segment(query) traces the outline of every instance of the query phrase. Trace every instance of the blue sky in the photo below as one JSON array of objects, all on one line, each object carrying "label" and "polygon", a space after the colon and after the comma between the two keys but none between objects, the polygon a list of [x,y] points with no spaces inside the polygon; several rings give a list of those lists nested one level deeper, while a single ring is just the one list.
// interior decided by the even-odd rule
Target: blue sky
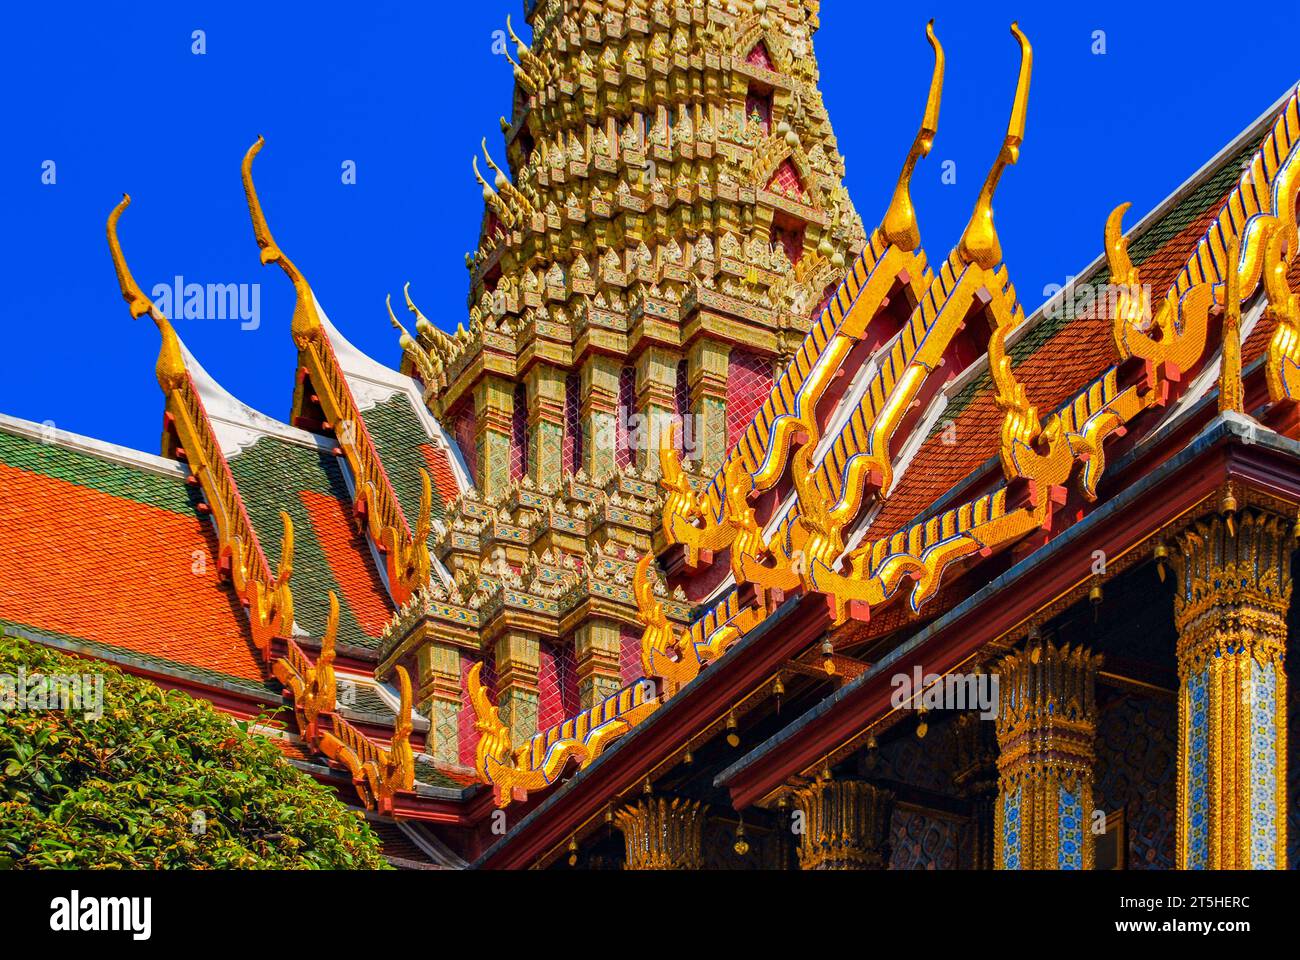
[{"label": "blue sky", "polygon": [[[289,336],[292,290],[278,269],[260,267],[239,181],[241,155],[260,132],[269,141],[257,164],[257,183],[277,241],[305,272],[334,323],[360,348],[395,366],[399,353],[382,302],[409,280],[417,303],[434,322],[450,328],[465,317],[465,252],[476,244],[482,201],[468,165],[482,136],[501,160],[499,117],[510,110],[512,79],[508,62],[492,52],[492,36],[510,12],[522,33],[520,0],[403,4],[374,1],[364,4],[171,3],[103,4],[77,12],[24,3],[8,11],[0,45],[7,143],[0,155],[4,353],[0,411],[151,451],[157,450],[162,402],[152,371],[159,337],[148,321],[132,322],[118,293],[104,238],[104,219],[125,190],[134,196],[120,231],[130,264],[144,291],[179,274],[199,283],[261,283],[261,326],[246,331],[237,320],[177,322],[178,332],[211,373],[242,400],[282,420],[291,403],[295,352]],[[1300,79],[1285,40],[1300,31],[1300,7],[1238,8],[1241,24],[1221,5],[1089,4],[1088,9],[1046,4],[866,4],[859,0],[824,0],[816,45],[827,106],[848,165],[847,185],[868,229],[879,220],[921,113],[931,62],[922,27],[933,16],[949,62],[935,151],[918,169],[913,190],[925,245],[935,260],[954,245],[1005,129],[1018,59],[1007,25],[1016,15],[1036,50],[1027,132],[1019,166],[1005,174],[994,206],[1005,256],[1025,307],[1038,306],[1045,285],[1061,283],[1100,253],[1103,217],[1120,200],[1132,200],[1134,222]],[[956,161],[957,183],[939,181],[944,160]],[[192,53],[194,30],[205,31],[206,53]],[[343,162],[356,165],[356,184],[342,183]],[[1105,55],[1093,54],[1094,31],[1105,33]],[[56,182],[42,184],[43,164],[53,160]]]}]

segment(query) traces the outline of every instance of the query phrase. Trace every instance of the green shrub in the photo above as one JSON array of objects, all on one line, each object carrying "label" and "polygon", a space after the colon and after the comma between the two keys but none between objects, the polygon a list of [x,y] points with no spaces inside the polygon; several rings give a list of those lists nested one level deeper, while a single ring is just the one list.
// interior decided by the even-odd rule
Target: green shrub
[{"label": "green shrub", "polygon": [[0,868],[384,868],[378,840],[358,814],[347,809],[330,790],[291,766],[267,737],[248,732],[248,723],[236,723],[203,700],[163,689],[98,661],[72,657],[21,639],[0,636],[0,678],[47,676],[102,675],[103,714],[89,719],[83,710],[5,710],[0,702]]}]

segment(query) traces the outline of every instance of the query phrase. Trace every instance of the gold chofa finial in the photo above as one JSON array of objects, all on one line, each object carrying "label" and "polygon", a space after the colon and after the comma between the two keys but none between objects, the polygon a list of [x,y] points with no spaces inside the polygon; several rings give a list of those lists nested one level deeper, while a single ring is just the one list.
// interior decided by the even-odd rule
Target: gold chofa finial
[{"label": "gold chofa finial", "polygon": [[908,251],[916,249],[920,242],[919,230],[910,194],[910,182],[917,161],[930,153],[937,127],[943,82],[945,59],[943,49],[936,37],[932,18],[926,26],[926,35],[934,51],[935,59],[926,107],[921,126],[908,153],[892,198],[882,224],[882,231],[886,239],[893,245]]},{"label": "gold chofa finial", "polygon": [[293,283],[296,299],[291,328],[295,343],[301,348],[320,337],[322,327],[313,292],[302,273],[277,245],[271,233],[252,178],[252,163],[266,142],[261,135],[247,151],[241,165],[241,176],[262,265],[274,263],[280,266]]},{"label": "gold chofa finial", "polygon": [[123,297],[129,306],[131,317],[136,319],[147,314],[153,319],[163,337],[156,368],[157,381],[165,392],[179,388],[187,374],[180,343],[168,319],[142,291],[134,279],[123,254],[117,232],[117,224],[122,212],[132,203],[129,195],[124,193],[122,201],[115,207],[108,217],[106,230],[110,253]]},{"label": "gold chofa finial", "polygon": [[1006,136],[998,156],[984,183],[971,218],[962,236],[957,252],[963,262],[975,264],[986,269],[994,268],[1002,259],[1000,243],[993,221],[992,199],[1003,170],[1018,161],[1019,147],[1023,140],[1032,65],[1032,46],[1014,21],[1010,30],[1020,45],[1021,57],[1018,81]]}]

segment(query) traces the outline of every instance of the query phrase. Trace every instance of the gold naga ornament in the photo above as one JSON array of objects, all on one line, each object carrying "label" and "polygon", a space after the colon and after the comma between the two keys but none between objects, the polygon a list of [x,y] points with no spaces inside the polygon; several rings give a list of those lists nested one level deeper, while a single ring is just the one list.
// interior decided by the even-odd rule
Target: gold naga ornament
[{"label": "gold naga ornament", "polygon": [[[1266,376],[1270,398],[1275,401],[1293,404],[1300,399],[1300,297],[1290,289],[1287,279],[1290,263],[1284,256],[1285,231],[1276,229],[1271,232],[1265,254],[1264,282],[1268,300],[1268,311],[1276,325],[1267,350]],[[1292,259],[1296,252],[1292,249],[1289,253]]]},{"label": "gold naga ornament", "polygon": [[290,637],[293,623],[293,600],[290,586],[293,552],[293,525],[287,513],[281,512],[283,531],[278,570],[273,574],[241,499],[232,475],[185,362],[184,350],[169,320],[140,289],[127,264],[118,238],[117,223],[131,201],[126,193],[107,220],[107,238],[119,285],[133,320],[148,314],[160,331],[162,342],[156,369],[158,381],[164,393],[167,422],[175,433],[176,444],[164,433],[163,454],[184,460],[202,490],[207,511],[212,515],[217,534],[220,569],[228,571],[235,591],[248,612],[252,639],[265,658],[269,658],[272,637]]},{"label": "gold naga ornament", "polygon": [[639,681],[606,698],[594,707],[538,733],[517,748],[513,744],[510,732],[481,679],[483,663],[479,662],[471,668],[467,677],[467,687],[475,716],[475,728],[479,735],[475,756],[475,766],[481,780],[492,785],[497,806],[503,808],[513,801],[525,801],[531,792],[543,789],[555,783],[572,762],[581,768],[590,764],[614,741],[628,732],[657,709],[660,703],[649,681]]},{"label": "gold naga ornament", "polygon": [[[431,562],[426,544],[431,530],[432,488],[427,470],[420,468],[421,490],[419,513],[414,533],[409,527],[357,405],[324,331],[316,297],[303,274],[278,246],[271,233],[252,179],[252,164],[265,142],[260,136],[247,152],[241,165],[241,176],[262,264],[278,264],[292,282],[296,296],[291,331],[299,352],[299,365],[307,371],[314,399],[325,413],[323,428],[333,432],[355,479],[354,513],[363,523],[384,558],[390,593],[399,608],[430,580]],[[294,401],[295,421],[307,402],[305,380],[300,378]]]},{"label": "gold naga ornament", "polygon": [[391,815],[396,794],[414,790],[415,776],[414,754],[410,742],[413,702],[411,681],[405,667],[398,665],[395,670],[399,691],[399,704],[394,719],[394,730],[388,747],[377,745],[346,720],[336,715],[332,717],[332,731],[322,734],[318,746],[322,753],[348,770],[353,779],[354,785],[366,806]]},{"label": "gold naga ornament", "polygon": [[[1108,218],[1105,237],[1107,258],[1112,280],[1121,289],[1113,334],[1121,360],[1136,358],[1147,363],[1155,387],[1180,379],[1202,358],[1206,344],[1210,309],[1225,306],[1227,298],[1226,280],[1229,270],[1235,270],[1237,298],[1252,296],[1267,272],[1269,239],[1276,234],[1293,257],[1296,244],[1295,204],[1300,185],[1300,159],[1294,149],[1300,129],[1300,112],[1293,94],[1220,212],[1168,292],[1158,311],[1152,317],[1148,294],[1142,287],[1140,273],[1127,254],[1127,241],[1119,230],[1129,203],[1118,205]],[[1238,243],[1235,255],[1229,248],[1234,240]]]},{"label": "gold naga ornament", "polygon": [[285,656],[276,661],[272,669],[273,675],[291,692],[297,726],[304,739],[315,749],[319,746],[322,733],[320,723],[321,717],[333,713],[336,705],[337,685],[334,667],[336,652],[335,648],[339,623],[339,603],[334,590],[328,593],[329,607],[326,629],[321,641],[319,654],[314,664],[294,639],[288,639]]}]

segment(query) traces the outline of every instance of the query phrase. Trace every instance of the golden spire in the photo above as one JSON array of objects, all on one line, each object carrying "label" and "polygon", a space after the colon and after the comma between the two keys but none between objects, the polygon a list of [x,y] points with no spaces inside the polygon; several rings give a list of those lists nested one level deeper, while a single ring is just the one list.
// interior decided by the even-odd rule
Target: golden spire
[{"label": "golden spire", "polygon": [[926,25],[926,35],[934,51],[935,59],[929,93],[921,126],[908,153],[892,198],[882,224],[882,233],[891,244],[907,251],[915,250],[921,241],[910,193],[910,183],[914,168],[919,158],[929,155],[937,129],[945,63],[944,52],[933,30],[934,19]]},{"label": "golden spire", "polygon": [[321,335],[321,323],[311,288],[300,271],[275,243],[266,220],[252,177],[252,163],[264,145],[264,138],[259,135],[256,142],[247,151],[241,165],[241,175],[257,243],[261,251],[260,258],[263,265],[276,262],[290,279],[295,289],[296,299],[291,328],[294,339],[300,349]]},{"label": "golden spire", "polygon": [[1018,81],[1006,136],[996,161],[991,169],[981,190],[973,213],[959,243],[958,254],[963,262],[975,264],[985,269],[993,269],[1002,259],[1000,244],[993,221],[992,199],[1003,170],[1018,161],[1019,148],[1024,136],[1027,104],[1032,66],[1032,46],[1014,21],[1010,30],[1020,45],[1021,59]]},{"label": "golden spire", "polygon": [[168,391],[179,388],[187,374],[180,343],[168,319],[141,290],[132,275],[124,257],[117,234],[117,223],[122,213],[131,203],[130,195],[124,193],[122,201],[111,212],[107,221],[107,237],[112,259],[124,300],[128,303],[131,316],[136,319],[147,314],[153,319],[163,337],[156,367],[157,379],[163,390]]},{"label": "golden spire", "polygon": [[1219,413],[1230,411],[1241,413],[1244,407],[1244,392],[1242,382],[1240,278],[1239,274],[1240,238],[1233,234],[1228,245],[1228,267],[1225,279],[1225,304],[1222,325],[1222,349],[1219,385]]}]

